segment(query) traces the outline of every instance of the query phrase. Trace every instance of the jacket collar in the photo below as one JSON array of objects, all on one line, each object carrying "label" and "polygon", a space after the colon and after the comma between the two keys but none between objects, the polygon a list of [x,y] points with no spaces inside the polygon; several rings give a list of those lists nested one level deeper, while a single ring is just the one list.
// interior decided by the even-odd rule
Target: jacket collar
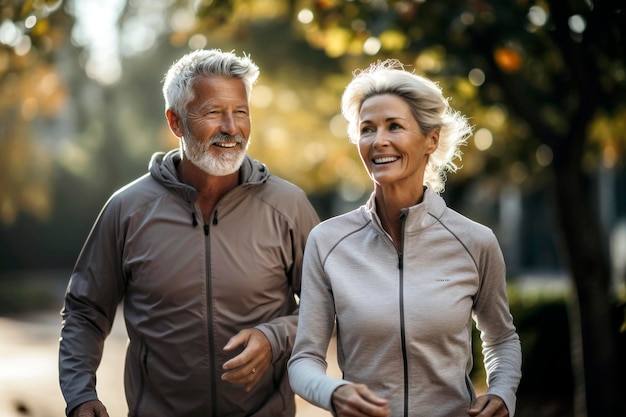
[{"label": "jacket collar", "polygon": [[[192,187],[180,181],[177,174],[176,167],[181,159],[180,149],[176,148],[166,153],[162,152],[158,152],[152,155],[149,165],[149,171],[151,176],[165,187],[178,194],[187,202],[192,203],[196,201],[197,197],[197,191]],[[240,185],[252,185],[264,183],[269,178],[270,173],[267,167],[258,161],[246,155],[246,156],[239,170]]]},{"label": "jacket collar", "polygon": [[[423,201],[413,206],[408,207],[402,210],[401,216],[406,216],[404,234],[410,234],[415,233],[423,230],[438,222],[445,212],[447,207],[443,198],[426,186]],[[375,193],[372,193],[365,205],[365,209],[371,218],[378,226],[383,231],[382,224],[377,214],[376,207]]]}]

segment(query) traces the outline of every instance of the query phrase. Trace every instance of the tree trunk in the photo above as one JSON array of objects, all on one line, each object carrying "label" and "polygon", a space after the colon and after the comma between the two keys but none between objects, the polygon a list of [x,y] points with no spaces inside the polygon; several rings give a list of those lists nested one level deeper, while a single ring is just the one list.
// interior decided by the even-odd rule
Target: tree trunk
[{"label": "tree trunk", "polygon": [[[576,416],[599,417],[625,417],[621,398],[625,390],[619,384],[619,371],[617,365],[617,333],[613,324],[611,307],[613,302],[610,292],[610,273],[608,256],[598,220],[584,191],[584,183],[579,165],[581,159],[565,157],[555,162],[556,209],[575,289],[575,297],[571,319],[573,325],[572,350],[572,357],[574,361],[582,356],[582,363],[574,364],[575,376],[577,368],[581,370],[585,381],[575,380],[578,395],[584,394],[584,398],[575,398]],[[576,139],[572,138],[568,146],[576,147]],[[582,345],[576,343],[577,339]]]}]

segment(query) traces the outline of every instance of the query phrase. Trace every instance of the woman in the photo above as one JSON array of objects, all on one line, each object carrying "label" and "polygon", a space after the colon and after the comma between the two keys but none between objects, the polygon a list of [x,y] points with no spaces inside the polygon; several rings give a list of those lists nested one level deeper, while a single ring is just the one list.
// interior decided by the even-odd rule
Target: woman
[{"label": "woman", "polygon": [[[357,144],[360,157],[374,185],[374,192],[365,205],[351,212],[328,220],[313,229],[306,245],[298,332],[289,366],[290,382],[295,392],[306,400],[339,416],[402,416],[407,417],[514,416],[516,389],[521,376],[521,349],[508,304],[503,257],[497,241],[491,230],[449,209],[438,193],[444,189],[445,172],[457,170],[452,160],[460,154],[459,147],[472,132],[465,117],[451,109],[438,86],[428,79],[406,71],[398,60],[386,60],[357,73],[342,96],[342,111],[348,122],[348,137]],[[472,318],[481,332],[484,361],[489,389],[477,398],[469,376],[472,366]],[[326,375],[325,354],[336,322],[337,352],[343,380]]]}]

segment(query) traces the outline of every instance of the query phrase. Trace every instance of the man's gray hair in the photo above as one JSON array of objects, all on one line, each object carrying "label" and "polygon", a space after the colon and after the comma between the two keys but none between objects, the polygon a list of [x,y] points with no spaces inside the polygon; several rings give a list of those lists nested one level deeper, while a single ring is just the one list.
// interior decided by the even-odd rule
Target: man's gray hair
[{"label": "man's gray hair", "polygon": [[253,86],[259,75],[259,68],[246,53],[240,57],[231,52],[223,52],[217,48],[208,50],[200,49],[187,54],[172,64],[165,76],[163,84],[163,94],[165,101],[165,109],[174,111],[179,117],[184,117],[186,113],[186,106],[194,97],[192,87],[193,81],[198,77],[204,76],[209,77],[219,77],[238,78],[243,81],[249,98]]}]

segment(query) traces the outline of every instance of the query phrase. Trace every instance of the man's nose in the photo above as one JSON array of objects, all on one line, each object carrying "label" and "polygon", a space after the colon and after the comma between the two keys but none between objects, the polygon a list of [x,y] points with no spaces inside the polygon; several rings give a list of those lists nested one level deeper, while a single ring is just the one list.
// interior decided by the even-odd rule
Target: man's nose
[{"label": "man's nose", "polygon": [[221,125],[220,127],[221,133],[227,134],[232,136],[232,135],[236,134],[237,130],[237,127],[233,115],[229,113],[225,113],[222,117]]}]

